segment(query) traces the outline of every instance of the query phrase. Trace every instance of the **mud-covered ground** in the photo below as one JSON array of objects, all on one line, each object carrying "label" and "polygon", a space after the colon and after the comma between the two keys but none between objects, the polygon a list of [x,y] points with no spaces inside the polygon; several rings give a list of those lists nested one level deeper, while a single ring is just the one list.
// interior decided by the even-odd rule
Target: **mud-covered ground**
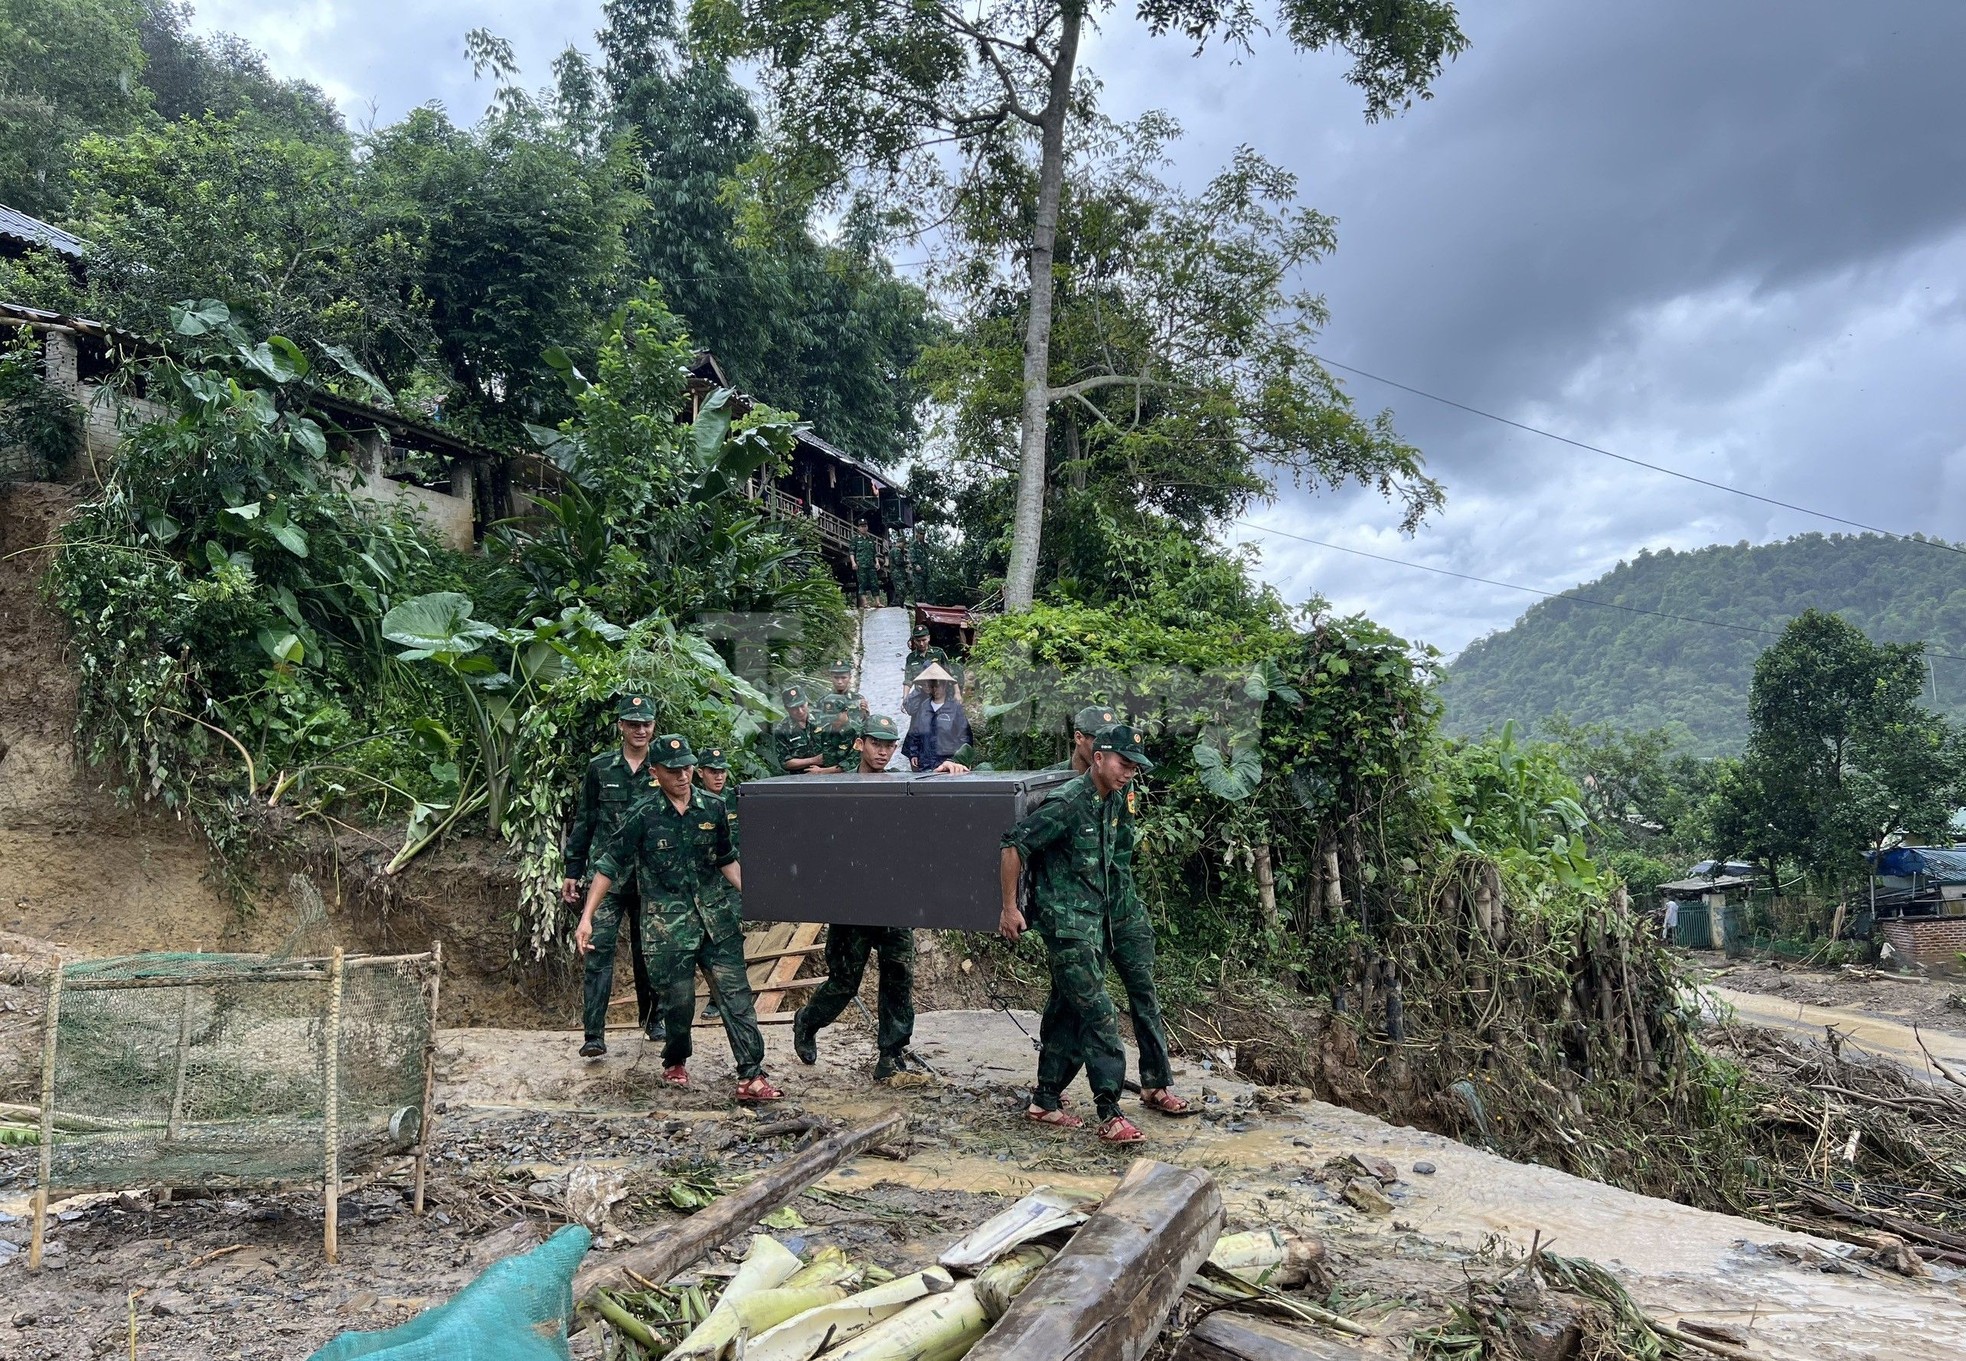
[{"label": "mud-covered ground", "polygon": [[[921,1016],[916,1048],[942,1075],[934,1085],[890,1091],[871,1084],[872,1042],[858,1018],[826,1033],[816,1069],[792,1059],[784,1026],[769,1028],[770,1068],[789,1100],[761,1116],[731,1109],[729,1060],[719,1031],[699,1030],[692,1091],[662,1089],[657,1056],[625,1032],[605,1062],[578,1062],[568,1033],[484,1030],[447,1031],[440,1055],[441,1117],[430,1178],[430,1215],[409,1215],[402,1170],[343,1197],[340,1265],[321,1262],[319,1198],[309,1193],[223,1195],[158,1205],[141,1195],[72,1203],[53,1228],[49,1270],[30,1277],[16,1252],[0,1268],[0,1358],[126,1354],[134,1290],[139,1357],[298,1357],[344,1329],[383,1329],[446,1297],[490,1261],[530,1244],[565,1215],[565,1174],[580,1163],[620,1178],[624,1193],[598,1254],[673,1221],[667,1187],[677,1177],[731,1182],[793,1150],[805,1135],[758,1138],[757,1126],[805,1112],[835,1124],[854,1124],[897,1104],[911,1115],[905,1162],[865,1155],[794,1204],[805,1225],[777,1231],[810,1247],[835,1242],[892,1270],[928,1262],[943,1244],[1032,1186],[1047,1183],[1100,1192],[1111,1186],[1132,1155],[1016,1118],[1033,1060],[1029,1042],[1004,1012],[941,1012]],[[1415,1329],[1446,1318],[1449,1302],[1533,1240],[1606,1263],[1645,1308],[1661,1317],[1732,1325],[1768,1358],[1957,1357],[1966,1304],[1950,1272],[1911,1282],[1864,1263],[1856,1250],[1619,1191],[1310,1100],[1294,1090],[1260,1089],[1199,1063],[1179,1070],[1177,1085],[1206,1106],[1195,1120],[1146,1120],[1147,1155],[1213,1172],[1235,1228],[1277,1224],[1321,1238],[1330,1248],[1331,1304],[1372,1327],[1369,1355],[1403,1355]],[[1384,1205],[1359,1208],[1344,1197],[1358,1154],[1392,1164]],[[24,1212],[34,1150],[11,1148],[0,1162],[0,1208]],[[0,1223],[0,1241],[25,1243],[27,1222]]]},{"label": "mud-covered ground", "polygon": [[1791,961],[1731,961],[1714,952],[1698,952],[1694,957],[1701,962],[1704,979],[1729,990],[1770,996],[1810,1006],[1850,1009],[1876,1018],[1966,1037],[1966,976],[1883,975],[1877,970],[1814,967]]}]

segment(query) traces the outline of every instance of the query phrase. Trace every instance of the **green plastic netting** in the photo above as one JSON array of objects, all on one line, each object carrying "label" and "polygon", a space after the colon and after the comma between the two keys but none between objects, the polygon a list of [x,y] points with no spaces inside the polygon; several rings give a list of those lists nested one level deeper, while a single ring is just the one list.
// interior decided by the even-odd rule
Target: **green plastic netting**
[{"label": "green plastic netting", "polygon": [[432,957],[347,957],[341,966],[339,1006],[332,1006],[333,972],[330,960],[206,954],[149,954],[64,965],[57,1009],[49,1185],[69,1189],[164,1185],[228,1186],[320,1179],[326,1168],[329,1083],[334,1083],[337,1157],[343,1174],[383,1154],[405,1152],[418,1140],[432,1022]]},{"label": "green plastic netting", "polygon": [[309,1361],[353,1361],[357,1358],[374,1358],[378,1361],[569,1361],[567,1330],[573,1311],[571,1280],[592,1239],[588,1229],[568,1225],[533,1251],[495,1263],[448,1301],[389,1331],[345,1333],[315,1353]]}]

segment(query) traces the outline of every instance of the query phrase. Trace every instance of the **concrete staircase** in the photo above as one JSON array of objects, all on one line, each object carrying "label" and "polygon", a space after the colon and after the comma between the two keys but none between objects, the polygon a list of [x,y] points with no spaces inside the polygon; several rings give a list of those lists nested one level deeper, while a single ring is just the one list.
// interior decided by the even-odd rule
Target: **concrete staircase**
[{"label": "concrete staircase", "polygon": [[[905,736],[909,721],[902,709],[902,701],[906,693],[905,664],[911,612],[904,607],[882,607],[862,611],[860,618],[858,682],[861,694],[866,698],[871,713],[891,716]],[[907,766],[898,746],[890,769],[906,770]]]}]

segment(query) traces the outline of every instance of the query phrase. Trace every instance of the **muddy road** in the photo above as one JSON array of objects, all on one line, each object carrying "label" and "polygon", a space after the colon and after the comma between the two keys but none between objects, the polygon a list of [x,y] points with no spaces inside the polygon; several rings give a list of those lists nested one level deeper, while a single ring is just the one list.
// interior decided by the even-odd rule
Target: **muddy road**
[{"label": "muddy road", "polygon": [[[628,1237],[669,1220],[663,1184],[682,1165],[733,1179],[784,1154],[784,1145],[746,1137],[758,1117],[728,1108],[729,1066],[720,1031],[700,1030],[691,1092],[661,1089],[657,1055],[626,1034],[605,1062],[579,1063],[567,1033],[469,1029],[444,1035],[430,1217],[410,1217],[400,1175],[344,1197],[341,1266],[320,1262],[318,1198],[302,1193],[151,1203],[142,1196],[71,1204],[53,1231],[52,1269],[30,1278],[18,1254],[0,1252],[0,1357],[73,1357],[126,1351],[133,1290],[141,1357],[294,1357],[345,1328],[384,1328],[445,1296],[496,1256],[531,1244],[557,1208],[566,1171],[581,1163],[618,1171],[632,1190],[615,1221]],[[1325,1238],[1334,1259],[1335,1305],[1374,1327],[1373,1352],[1402,1355],[1415,1328],[1444,1319],[1448,1302],[1533,1239],[1609,1265],[1641,1304],[1659,1317],[1732,1324],[1767,1358],[1956,1358],[1966,1329],[1966,1301],[1954,1272],[1912,1282],[1851,1261],[1853,1249],[1591,1183],[1189,1064],[1177,1083],[1206,1106],[1202,1118],[1148,1123],[1147,1155],[1214,1171],[1237,1229],[1275,1223]],[[782,1026],[768,1030],[771,1072],[789,1090],[786,1107],[848,1122],[900,1103],[914,1117],[908,1160],[856,1159],[798,1203],[809,1245],[833,1241],[890,1268],[920,1261],[1014,1196],[1042,1182],[1104,1191],[1131,1155],[1017,1119],[1034,1058],[1027,1036],[1002,1012],[932,1012],[919,1019],[917,1049],[942,1075],[936,1084],[894,1091],[872,1085],[872,1037],[855,1021],[825,1032],[818,1068],[797,1064]],[[1343,1200],[1334,1161],[1371,1153],[1395,1164],[1389,1213],[1365,1214]],[[24,1212],[32,1150],[8,1149],[0,1166],[0,1212]],[[0,1222],[0,1241],[25,1242],[26,1221]]]}]

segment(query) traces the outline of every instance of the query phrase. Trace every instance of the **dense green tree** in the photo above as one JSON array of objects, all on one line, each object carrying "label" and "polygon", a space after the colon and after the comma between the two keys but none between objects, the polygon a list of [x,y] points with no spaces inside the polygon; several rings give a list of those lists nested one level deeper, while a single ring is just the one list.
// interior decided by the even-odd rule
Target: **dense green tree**
[{"label": "dense green tree", "polygon": [[1631,730],[1684,728],[1688,750],[1699,756],[1740,751],[1748,738],[1748,693],[1754,660],[1790,620],[1811,607],[1837,613],[1877,641],[1926,643],[1926,694],[1934,710],[1960,722],[1966,716],[1966,610],[1966,557],[1928,543],[1870,535],[1807,535],[1767,545],[1720,545],[1689,551],[1647,552],[1567,594],[1622,607],[1609,609],[1560,596],[1535,605],[1511,628],[1469,644],[1450,669],[1443,691],[1450,732],[1479,733],[1512,719],[1526,727],[1559,712],[1578,722]]},{"label": "dense green tree", "polygon": [[605,94],[604,118],[629,141],[647,213],[629,225],[628,244],[636,276],[657,280],[670,304],[737,383],[772,404],[797,410],[832,442],[878,463],[890,463],[914,450],[922,392],[911,373],[918,352],[936,331],[925,293],[897,276],[879,253],[867,213],[848,213],[830,241],[811,232],[804,199],[785,205],[770,160],[760,155],[758,117],[725,65],[694,51],[677,28],[667,0],[608,0],[600,33],[599,87]]},{"label": "dense green tree", "polygon": [[139,36],[144,59],[143,83],[152,93],[154,114],[167,121],[211,115],[226,119],[253,113],[272,128],[308,140],[339,141],[347,135],[340,113],[321,89],[310,82],[280,79],[271,72],[263,55],[239,36],[226,33],[197,34],[191,30],[192,6],[182,0],[142,0]]},{"label": "dense green tree", "polygon": [[143,10],[137,0],[0,0],[0,202],[41,217],[55,217],[68,201],[67,171],[74,139],[89,131],[119,132],[134,126],[148,105],[148,92],[140,81],[145,55],[137,34]]},{"label": "dense green tree", "polygon": [[[898,8],[877,0],[701,0],[694,11],[699,30],[727,50],[758,59],[796,172],[810,185],[835,187],[857,172],[869,172],[925,210],[924,220],[964,227],[978,256],[1022,277],[1016,291],[1020,349],[1018,488],[1004,593],[1011,610],[1028,608],[1036,587],[1054,405],[1052,337],[1062,202],[1074,148],[1085,132],[1092,82],[1079,71],[1081,39],[1109,6],[1078,0],[963,5],[944,0]],[[1365,94],[1367,117],[1385,116],[1425,93],[1445,60],[1465,45],[1452,6],[1443,0],[1280,0],[1277,16],[1283,39],[1299,51],[1341,47],[1354,59],[1348,78]],[[1147,0],[1138,13],[1151,32],[1242,48],[1269,34],[1253,6],[1212,0]],[[992,210],[1011,179],[1029,179],[1029,211],[1003,217]],[[1077,383],[1137,381],[1138,372],[1115,366],[1073,380]]]},{"label": "dense green tree", "polygon": [[1919,703],[1924,684],[1922,648],[1915,644],[1875,644],[1848,622],[1818,610],[1798,616],[1756,663],[1750,701],[1751,734],[1746,753],[1716,793],[1715,826],[1729,850],[1772,863],[1787,861],[1819,876],[1839,877],[1858,868],[1857,854],[1900,832],[1916,842],[1943,835],[1966,790],[1960,733]]}]

